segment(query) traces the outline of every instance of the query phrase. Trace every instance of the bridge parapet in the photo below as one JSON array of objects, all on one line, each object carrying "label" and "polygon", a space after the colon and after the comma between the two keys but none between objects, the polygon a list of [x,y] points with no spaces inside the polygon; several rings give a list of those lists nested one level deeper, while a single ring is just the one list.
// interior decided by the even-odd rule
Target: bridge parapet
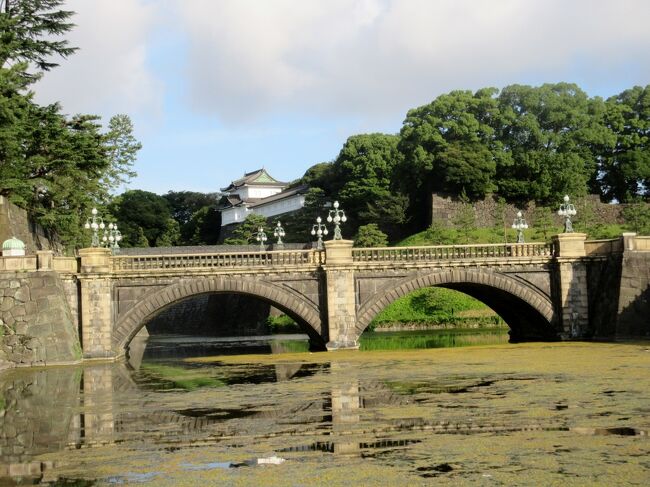
[{"label": "bridge parapet", "polygon": [[410,262],[470,259],[477,259],[544,257],[552,257],[554,253],[554,248],[552,244],[542,243],[527,243],[523,244],[494,244],[472,245],[453,245],[406,247],[360,248],[352,249],[352,257],[354,262]]},{"label": "bridge parapet", "polygon": [[283,251],[249,252],[202,254],[177,254],[133,256],[112,256],[111,261],[111,270],[115,273],[146,270],[201,269],[236,268],[241,267],[245,268],[258,267],[278,267],[302,265],[322,265],[325,260],[324,252],[317,250],[287,250]]}]

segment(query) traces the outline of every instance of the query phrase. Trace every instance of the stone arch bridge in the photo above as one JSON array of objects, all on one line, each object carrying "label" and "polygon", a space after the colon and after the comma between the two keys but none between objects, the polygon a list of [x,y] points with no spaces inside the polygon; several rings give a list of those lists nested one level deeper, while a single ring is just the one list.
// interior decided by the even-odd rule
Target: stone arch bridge
[{"label": "stone arch bridge", "polygon": [[190,297],[210,293],[239,293],[257,297],[284,311],[298,321],[314,340],[332,350],[358,347],[358,337],[381,310],[396,299],[422,287],[441,286],[462,291],[488,304],[509,324],[513,340],[585,338],[594,334],[594,320],[590,316],[601,301],[590,288],[602,288],[601,282],[608,274],[604,263],[616,245],[624,245],[623,241],[585,242],[585,234],[560,234],[550,243],[378,248],[352,248],[352,242],[343,240],[325,242],[325,249],[203,254],[143,255],[113,255],[105,248],[81,249],[79,262],[71,258],[68,267],[56,262],[53,267],[63,278],[71,307],[78,317],[84,358],[115,358],[124,354],[131,340],[148,321],[165,308]]}]

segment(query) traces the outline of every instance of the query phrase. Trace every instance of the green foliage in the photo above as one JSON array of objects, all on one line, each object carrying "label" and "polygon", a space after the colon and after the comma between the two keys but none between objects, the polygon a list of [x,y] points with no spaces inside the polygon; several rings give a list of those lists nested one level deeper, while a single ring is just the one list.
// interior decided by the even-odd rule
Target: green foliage
[{"label": "green foliage", "polygon": [[181,225],[181,241],[183,245],[214,245],[219,241],[221,224],[221,214],[217,207],[213,205],[211,206],[205,206],[194,212],[187,223]]},{"label": "green foliage", "polygon": [[388,245],[388,240],[387,235],[380,230],[377,224],[372,223],[366,225],[360,226],[354,239],[354,245],[357,247],[384,247]]},{"label": "green foliage", "polygon": [[550,241],[551,235],[560,232],[553,220],[553,213],[551,209],[547,207],[537,206],[533,212],[533,217],[535,224],[533,227],[534,232],[541,237],[536,239],[540,241]]},{"label": "green foliage", "polygon": [[180,240],[180,227],[178,222],[172,218],[168,218],[165,223],[162,233],[157,237],[156,242],[156,247],[166,247],[173,246],[178,244]]},{"label": "green foliage", "polygon": [[601,193],[606,200],[614,199],[623,203],[635,201],[639,196],[650,200],[650,85],[643,87],[636,86],[608,99],[606,103],[605,123],[609,129],[615,136],[615,143],[604,148],[601,156],[602,164],[599,181]]},{"label": "green foliage", "polygon": [[168,202],[172,212],[173,217],[182,227],[189,223],[195,213],[207,207],[214,207],[219,201],[220,193],[204,193],[188,191],[170,191],[163,196]]},{"label": "green foliage", "polygon": [[123,237],[122,244],[126,247],[138,246],[144,242],[142,234],[146,239],[149,245],[158,246],[160,237],[162,243],[167,244],[178,238],[178,229],[173,220],[167,199],[154,193],[140,190],[130,190],[117,197],[109,206],[110,213],[116,218]]},{"label": "green foliage", "polygon": [[403,297],[396,300],[378,314],[373,321],[374,326],[383,322],[396,323],[402,323],[423,322],[437,324],[454,323],[460,317],[459,313],[470,311],[490,312],[489,308],[479,301],[463,293],[445,288],[434,287],[417,290]]},{"label": "green foliage", "polygon": [[282,215],[282,223],[286,233],[285,242],[292,243],[304,243],[316,240],[310,233],[319,215],[322,219],[323,223],[326,223],[326,205],[332,201],[327,197],[325,191],[319,187],[314,187],[309,189],[305,197],[305,204],[302,209],[290,215]]},{"label": "green foliage", "polygon": [[468,203],[463,203],[460,209],[456,215],[453,221],[456,228],[463,237],[465,243],[469,243],[471,239],[471,232],[476,229],[476,219],[474,209],[472,205]]},{"label": "green foliage", "polygon": [[650,235],[650,204],[638,203],[627,205],[623,210],[623,216],[628,228],[639,235],[643,235],[647,236]]},{"label": "green foliage", "polygon": [[[57,40],[56,37],[66,33],[75,25],[69,21],[74,12],[60,10],[59,7],[64,4],[64,0],[0,0],[0,68],[4,68],[8,64],[23,62],[28,63],[43,71],[47,71],[58,65],[51,60],[51,56],[56,55],[65,58],[75,52],[78,48],[70,47],[67,40]],[[30,79],[36,79],[39,75],[29,75]]]},{"label": "green foliage", "polygon": [[292,333],[297,333],[302,332],[301,328],[292,318],[284,314],[276,316],[268,316],[266,323],[271,333],[275,334]]},{"label": "green foliage", "polygon": [[124,184],[137,175],[132,168],[142,144],[137,141],[133,135],[133,125],[129,116],[124,114],[119,114],[114,116],[109,120],[108,131],[105,136],[104,144],[107,149],[107,156],[111,164],[104,173],[102,177],[102,182],[106,187],[107,190],[113,190]]},{"label": "green foliage", "polygon": [[[251,213],[246,218],[244,222],[237,226],[233,232],[232,236],[224,240],[224,244],[235,245],[244,245],[258,243],[255,239],[260,227],[264,230],[268,238],[272,237],[267,230],[267,221],[265,217],[257,214]],[[267,243],[271,243],[269,240]]]},{"label": "green foliage", "polygon": [[400,135],[399,148],[404,157],[399,169],[401,188],[404,193],[411,195],[410,210],[415,225],[427,224],[429,195],[432,191],[458,194],[463,190],[472,198],[479,198],[495,189],[494,180],[497,163],[503,149],[494,137],[494,129],[491,125],[499,117],[494,89],[482,89],[473,94],[468,91],[456,91],[440,96],[430,104],[408,111]]},{"label": "green foliage", "polygon": [[[56,39],[74,26],[69,22],[72,12],[60,10],[62,0],[0,0],[0,194],[27,210],[35,221],[51,232],[55,232],[69,251],[88,244],[90,236],[83,233],[83,224],[92,207],[110,200],[109,190],[132,175],[131,166],[139,146],[131,134],[132,126],[128,117],[121,115],[111,120],[107,133],[103,133],[97,117],[90,115],[64,116],[57,104],[42,106],[35,104],[28,87],[46,71],[57,65],[49,58],[56,55],[66,57],[75,51],[66,41]],[[35,74],[26,72],[29,66],[40,71]]]}]

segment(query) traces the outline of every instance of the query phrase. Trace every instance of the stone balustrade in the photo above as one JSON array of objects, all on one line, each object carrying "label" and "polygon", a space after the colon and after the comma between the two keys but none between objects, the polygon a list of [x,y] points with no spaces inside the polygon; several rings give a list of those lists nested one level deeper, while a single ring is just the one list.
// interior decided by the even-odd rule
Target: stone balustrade
[{"label": "stone balustrade", "polygon": [[468,259],[498,258],[535,257],[550,257],[554,254],[552,245],[544,243],[534,243],[514,244],[452,245],[407,247],[357,248],[352,250],[353,262],[403,262],[449,260]]},{"label": "stone balustrade", "polygon": [[316,250],[289,250],[285,251],[244,252],[230,253],[148,255],[144,256],[111,256],[111,268],[113,272],[172,269],[201,269],[251,267],[270,267],[304,265],[319,265],[324,263],[324,252]]}]

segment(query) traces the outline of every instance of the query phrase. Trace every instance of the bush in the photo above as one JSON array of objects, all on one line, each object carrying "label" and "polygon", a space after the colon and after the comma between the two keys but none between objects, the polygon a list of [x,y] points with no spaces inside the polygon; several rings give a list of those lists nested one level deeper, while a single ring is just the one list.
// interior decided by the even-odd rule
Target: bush
[{"label": "bush", "polygon": [[384,247],[388,245],[388,236],[380,230],[377,224],[372,223],[365,225],[359,227],[357,234],[354,239],[354,245],[357,247]]}]

